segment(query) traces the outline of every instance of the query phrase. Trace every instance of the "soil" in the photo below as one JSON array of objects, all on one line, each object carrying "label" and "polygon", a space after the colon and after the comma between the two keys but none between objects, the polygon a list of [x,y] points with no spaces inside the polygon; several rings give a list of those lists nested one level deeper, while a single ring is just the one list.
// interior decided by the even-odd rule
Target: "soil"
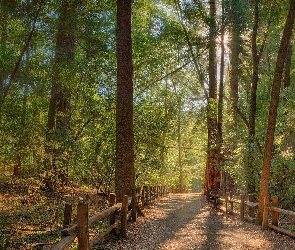
[{"label": "soil", "polygon": [[[282,249],[286,250],[295,249],[295,239],[270,230],[262,231],[260,227],[247,222],[241,222],[238,217],[226,215],[221,211],[209,207],[203,195],[194,193],[185,194],[170,194],[158,199],[152,206],[143,210],[145,217],[138,217],[137,222],[128,224],[127,239],[119,239],[114,236],[109,236],[93,249],[106,250],[155,250],[168,249],[175,250],[198,249],[207,250],[222,249],[226,250],[235,249]],[[16,180],[12,182],[0,182],[0,249],[42,249],[43,245],[50,245],[58,241],[60,237],[64,204],[69,203],[73,204],[73,218],[75,218],[75,208],[78,201],[83,200],[88,202],[90,206],[90,216],[108,207],[107,201],[96,194],[96,190],[68,187],[62,188],[53,193],[42,192],[33,180],[24,182]]]},{"label": "soil", "polygon": [[64,187],[52,192],[45,192],[40,190],[40,186],[35,179],[24,180],[20,179],[14,179],[7,181],[0,181],[0,250],[20,250],[42,249],[43,245],[52,244],[60,240],[60,231],[62,227],[64,204],[68,203],[73,205],[73,223],[75,223],[77,203],[82,200],[88,202],[90,208],[89,213],[90,216],[108,208],[108,203],[104,198],[97,195],[95,189],[89,189],[78,187]]},{"label": "soil", "polygon": [[250,249],[265,249],[269,250],[274,249],[279,249],[286,250],[295,249],[295,239],[288,236],[283,235],[271,230],[262,231],[259,226],[246,222],[241,222],[237,217],[227,215],[208,206],[204,198],[201,194],[187,193],[189,194],[172,194],[160,199],[149,209],[144,209],[145,217],[139,217],[135,223],[130,223],[128,226],[127,238],[119,241],[113,237],[105,240],[95,249],[158,250],[162,249],[177,250],[200,249],[204,250],[225,249],[223,250]]}]

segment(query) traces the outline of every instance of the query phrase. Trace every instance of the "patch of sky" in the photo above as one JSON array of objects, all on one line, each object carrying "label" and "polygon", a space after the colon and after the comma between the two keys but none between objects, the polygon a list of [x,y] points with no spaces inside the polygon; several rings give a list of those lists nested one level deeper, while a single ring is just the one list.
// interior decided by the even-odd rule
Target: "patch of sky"
[{"label": "patch of sky", "polygon": [[152,21],[153,23],[153,24],[150,30],[152,36],[156,38],[160,36],[162,32],[164,27],[164,23],[162,19],[159,17],[155,17],[155,19],[154,17]]}]

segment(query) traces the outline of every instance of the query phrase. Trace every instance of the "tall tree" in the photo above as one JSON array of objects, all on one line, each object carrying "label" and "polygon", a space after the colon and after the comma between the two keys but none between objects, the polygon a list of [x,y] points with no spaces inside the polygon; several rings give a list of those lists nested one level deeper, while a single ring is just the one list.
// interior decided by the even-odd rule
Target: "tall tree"
[{"label": "tall tree", "polygon": [[268,123],[266,135],[264,154],[262,169],[260,189],[258,211],[257,210],[256,223],[261,224],[263,216],[264,203],[264,199],[268,197],[268,193],[270,174],[271,165],[273,150],[274,137],[276,124],[277,112],[279,101],[280,91],[282,78],[287,51],[293,31],[294,22],[295,16],[295,0],[290,0],[290,5],[283,33],[281,40],[280,47],[278,52],[276,65],[272,87],[271,98],[268,117]]},{"label": "tall tree", "polygon": [[254,17],[252,33],[251,39],[252,49],[252,82],[251,86],[250,107],[249,118],[248,141],[248,145],[249,149],[248,150],[246,172],[247,191],[250,193],[254,193],[256,190],[255,184],[257,184],[253,180],[255,173],[255,168],[254,170],[255,162],[255,151],[256,121],[257,95],[257,91],[259,76],[259,65],[261,58],[265,45],[267,33],[264,34],[264,38],[261,45],[260,49],[258,48],[257,43],[257,39],[259,24],[259,1],[256,0],[254,3]]},{"label": "tall tree", "polygon": [[[68,139],[70,128],[70,116],[71,104],[70,106],[71,90],[70,83],[72,74],[71,69],[74,59],[76,44],[75,45],[76,37],[77,21],[79,0],[65,0],[62,1],[60,13],[58,21],[58,28],[56,37],[55,54],[52,76],[51,94],[48,112],[48,120],[47,127],[48,131],[47,138],[47,152],[51,160],[51,167],[55,170],[61,171],[61,176],[62,181],[66,181],[67,174],[67,170],[64,165],[64,159],[63,155],[66,150],[65,143]],[[51,168],[48,165],[47,168]]]},{"label": "tall tree", "polygon": [[118,200],[121,200],[127,189],[132,189],[135,185],[134,160],[134,144],[133,121],[133,83],[132,78],[133,74],[132,53],[131,19],[132,13],[132,0],[117,0],[117,35],[116,33],[117,41],[117,90],[116,113],[116,160],[115,183],[115,189]]},{"label": "tall tree", "polygon": [[241,49],[241,39],[240,35],[242,31],[241,18],[241,2],[235,0],[231,2],[231,11],[230,15],[231,23],[231,30],[230,51],[231,49],[230,58],[230,100],[231,110],[233,118],[233,130],[236,131],[237,122],[237,118],[236,111],[238,103],[239,78],[239,69],[240,61],[239,57]]},{"label": "tall tree", "polygon": [[209,35],[209,96],[207,110],[207,128],[208,132],[207,157],[206,169],[205,180],[205,190],[214,189],[215,191],[220,188],[220,172],[219,168],[220,160],[220,144],[218,138],[218,133],[217,110],[217,89],[216,66],[216,3],[214,0],[210,2],[210,19],[209,26],[210,30]]}]

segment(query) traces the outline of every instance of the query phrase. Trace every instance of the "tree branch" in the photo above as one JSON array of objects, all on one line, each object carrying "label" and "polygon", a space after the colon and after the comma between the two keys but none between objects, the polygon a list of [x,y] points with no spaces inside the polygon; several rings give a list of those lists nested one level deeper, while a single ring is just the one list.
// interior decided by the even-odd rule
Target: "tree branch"
[{"label": "tree branch", "polygon": [[[247,128],[249,128],[249,123],[245,115],[240,111],[238,107],[235,106],[235,109],[237,113],[243,121]],[[262,147],[261,146],[257,138],[255,136],[255,142],[259,152],[260,152],[261,155],[263,155]]]},{"label": "tree branch", "polygon": [[[165,75],[156,80],[155,81],[154,83],[160,82],[161,81],[168,77],[173,75],[178,72],[178,71],[182,69],[191,63],[191,60],[189,60],[189,61],[179,67],[178,67],[170,72],[169,72]],[[140,94],[145,91],[151,86],[150,85],[146,86],[143,90],[140,91],[141,93],[137,94],[136,97],[140,96]]]},{"label": "tree branch", "polygon": [[183,29],[186,40],[188,44],[190,53],[196,69],[199,79],[200,83],[202,87],[207,100],[208,100],[209,97],[208,96],[207,89],[206,91],[204,80],[204,76],[196,59],[196,58],[195,54],[193,50],[193,46],[190,39],[186,26],[184,25],[182,12],[180,4],[178,0],[175,0],[175,2],[178,8],[178,12],[177,13],[179,17],[180,22]]},{"label": "tree branch", "polygon": [[31,39],[32,39],[36,26],[37,20],[39,16],[43,5],[45,1],[46,0],[41,0],[37,11],[33,21],[32,27],[30,32],[27,38],[24,46],[20,54],[13,70],[9,78],[9,80],[8,84],[4,86],[4,89],[3,94],[0,101],[0,108],[3,104],[4,102],[4,100],[7,96],[12,85],[17,72],[20,66],[23,57],[29,47]]}]

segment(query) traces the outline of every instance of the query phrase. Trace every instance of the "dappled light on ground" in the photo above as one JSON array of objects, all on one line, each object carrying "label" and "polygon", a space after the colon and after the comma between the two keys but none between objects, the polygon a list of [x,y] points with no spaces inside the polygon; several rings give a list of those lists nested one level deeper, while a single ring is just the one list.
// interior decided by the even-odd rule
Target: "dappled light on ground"
[{"label": "dappled light on ground", "polygon": [[128,238],[119,242],[104,242],[104,249],[162,250],[179,250],[198,249],[205,250],[222,249],[226,250],[247,249],[295,249],[295,240],[271,231],[261,231],[259,227],[246,222],[241,222],[236,218],[227,216],[208,207],[204,198],[201,194],[171,194],[159,200],[152,208],[144,210],[146,216],[138,218],[138,222],[131,224],[128,230]]}]

